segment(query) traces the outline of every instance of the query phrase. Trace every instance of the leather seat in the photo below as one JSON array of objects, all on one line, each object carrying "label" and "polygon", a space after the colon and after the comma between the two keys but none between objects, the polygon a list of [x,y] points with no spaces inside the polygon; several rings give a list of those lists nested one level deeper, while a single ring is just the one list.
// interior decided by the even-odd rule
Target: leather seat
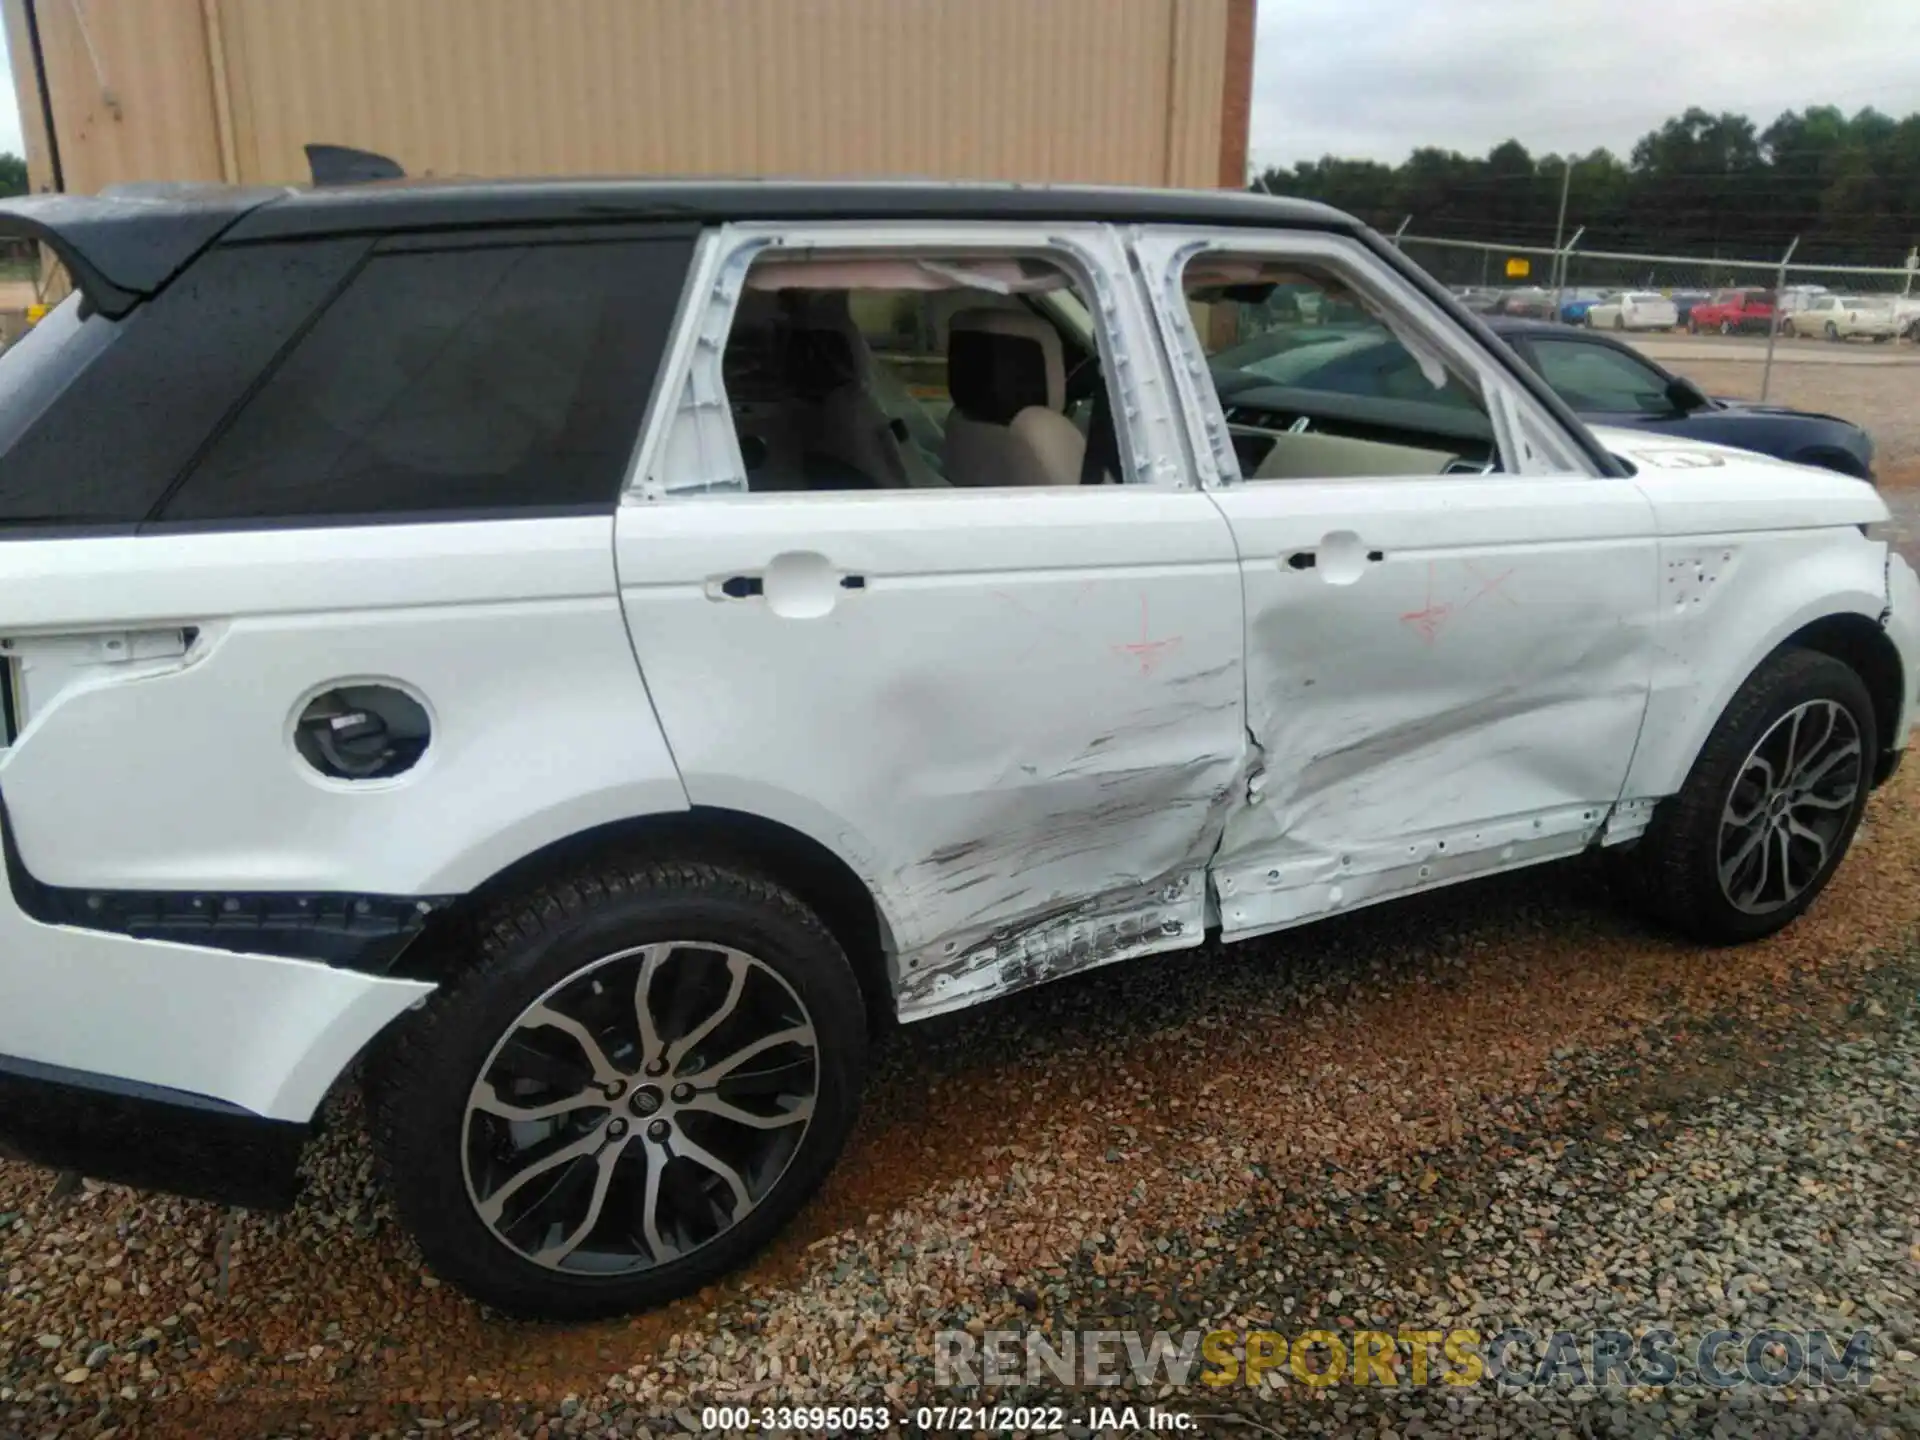
[{"label": "leather seat", "polygon": [[945,483],[900,435],[873,394],[874,358],[850,313],[845,292],[824,292],[810,296],[800,305],[789,336],[788,367],[793,393],[809,402],[803,415],[808,445],[813,452],[864,474],[879,488],[940,486]]},{"label": "leather seat", "polygon": [[949,483],[956,486],[1043,486],[1079,484],[1087,438],[1064,414],[1064,369],[1062,345],[1057,331],[1038,315],[1002,309],[974,308],[953,315],[948,328],[948,383],[953,404],[943,442],[943,468]]}]

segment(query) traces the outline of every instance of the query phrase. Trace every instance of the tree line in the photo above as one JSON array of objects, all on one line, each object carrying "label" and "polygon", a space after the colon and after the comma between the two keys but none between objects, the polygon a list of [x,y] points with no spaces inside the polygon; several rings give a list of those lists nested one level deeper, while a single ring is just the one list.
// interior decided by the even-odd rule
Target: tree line
[{"label": "tree line", "polygon": [[28,187],[28,175],[26,162],[23,158],[10,152],[0,151],[0,198],[27,193]]},{"label": "tree line", "polygon": [[1580,248],[1774,260],[1797,235],[1796,262],[1898,266],[1920,238],[1920,113],[1897,120],[1869,107],[1848,117],[1832,106],[1785,112],[1763,130],[1745,116],[1691,108],[1640,138],[1625,161],[1603,148],[1586,154],[1533,156],[1518,140],[1507,140],[1481,159],[1433,147],[1418,148],[1400,165],[1328,157],[1261,172],[1252,188],[1329,203],[1389,232],[1411,215],[1410,233],[1528,245],[1552,245],[1564,169],[1571,163],[1566,228],[1587,227]]}]

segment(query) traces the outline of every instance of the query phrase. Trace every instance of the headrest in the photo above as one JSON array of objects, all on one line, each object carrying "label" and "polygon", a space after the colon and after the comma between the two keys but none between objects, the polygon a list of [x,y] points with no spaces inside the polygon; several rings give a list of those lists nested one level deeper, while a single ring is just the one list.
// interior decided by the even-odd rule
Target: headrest
[{"label": "headrest", "polygon": [[1064,407],[1064,370],[1061,340],[1054,327],[1038,316],[1022,311],[977,307],[954,314],[948,326],[948,384],[953,403],[967,418],[991,424],[1007,425],[1022,409],[1037,406],[1060,412]]},{"label": "headrest", "polygon": [[834,390],[863,380],[856,340],[858,336],[844,292],[785,292],[780,296],[787,329],[783,371],[789,388],[804,397],[819,398]]}]

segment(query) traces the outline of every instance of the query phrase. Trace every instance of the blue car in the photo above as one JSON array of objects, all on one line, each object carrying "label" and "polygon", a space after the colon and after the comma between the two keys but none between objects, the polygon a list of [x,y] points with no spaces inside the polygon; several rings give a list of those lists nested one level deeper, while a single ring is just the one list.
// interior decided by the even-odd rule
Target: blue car
[{"label": "blue car", "polygon": [[1588,323],[1588,312],[1601,297],[1567,299],[1560,308],[1559,317],[1562,322],[1569,325],[1584,325]]}]

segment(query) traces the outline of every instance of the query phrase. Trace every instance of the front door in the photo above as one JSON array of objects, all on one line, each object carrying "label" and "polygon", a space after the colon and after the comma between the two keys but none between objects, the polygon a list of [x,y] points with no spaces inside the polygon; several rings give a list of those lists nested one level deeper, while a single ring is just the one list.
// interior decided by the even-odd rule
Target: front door
[{"label": "front door", "polygon": [[[852,233],[785,227],[775,239],[733,230],[711,237],[698,277],[709,313],[667,381],[680,404],[656,426],[616,526],[622,601],[644,676],[693,805],[769,819],[843,858],[881,902],[902,1018],[918,1018],[1097,963],[1201,943],[1205,920],[1205,863],[1245,774],[1240,577],[1231,532],[1214,503],[1162,455],[1176,423],[1141,374],[1157,352],[1144,311],[1126,304],[1124,254],[1105,228],[948,227],[888,244],[885,226]],[[1067,400],[1117,372],[1122,381],[1093,413],[1124,417],[1113,446],[1086,466]],[[1096,353],[1077,352],[1059,306],[1104,315]],[[965,304],[941,306],[938,327],[917,324],[925,295],[958,288]],[[1096,269],[1109,304],[1083,303]],[[914,434],[944,437],[896,455]],[[896,409],[923,405],[909,426]]]},{"label": "front door", "polygon": [[1626,349],[1599,340],[1547,335],[1515,336],[1547,383],[1591,424],[1632,427],[1687,436],[1688,413],[1676,406],[1669,393],[1667,376]]},{"label": "front door", "polygon": [[[1143,269],[1159,282],[1157,310],[1175,353],[1191,356],[1190,401],[1214,499],[1233,526],[1246,594],[1248,725],[1260,752],[1247,803],[1230,817],[1213,873],[1225,935],[1243,936],[1389,896],[1578,851],[1600,831],[1621,791],[1646,706],[1657,581],[1651,510],[1631,481],[1582,473],[1565,438],[1502,373],[1375,256],[1336,237],[1223,237],[1210,246],[1175,234],[1141,237]],[[1322,290],[1310,321],[1275,296],[1296,296],[1302,284]],[[1223,444],[1208,447],[1207,419],[1226,422]]]}]

